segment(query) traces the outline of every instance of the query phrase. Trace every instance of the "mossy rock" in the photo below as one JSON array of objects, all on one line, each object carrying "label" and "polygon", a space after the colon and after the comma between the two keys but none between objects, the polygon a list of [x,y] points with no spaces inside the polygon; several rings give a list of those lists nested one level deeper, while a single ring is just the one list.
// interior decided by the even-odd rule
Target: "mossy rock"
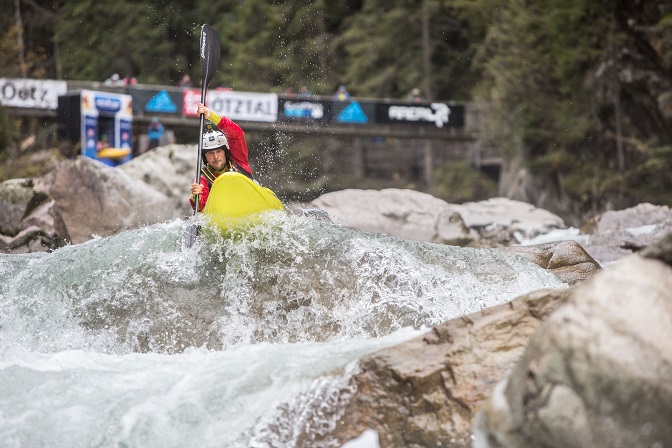
[{"label": "mossy rock", "polygon": [[66,157],[56,148],[24,154],[18,158],[6,161],[0,168],[0,181],[17,178],[28,178],[41,176],[53,170]]},{"label": "mossy rock", "polygon": [[33,190],[31,181],[27,179],[14,179],[0,183],[0,208],[3,212],[0,216],[0,233],[9,236],[15,236],[21,229],[21,224],[22,220],[38,207],[52,199],[47,194]]}]

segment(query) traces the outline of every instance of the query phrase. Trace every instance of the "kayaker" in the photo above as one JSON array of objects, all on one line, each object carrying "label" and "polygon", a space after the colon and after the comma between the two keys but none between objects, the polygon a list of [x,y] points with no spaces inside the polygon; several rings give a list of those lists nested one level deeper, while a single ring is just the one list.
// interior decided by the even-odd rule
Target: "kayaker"
[{"label": "kayaker", "polygon": [[236,171],[252,179],[252,171],[249,165],[247,144],[243,130],[234,121],[227,117],[223,117],[211,111],[201,103],[198,103],[198,115],[203,114],[207,120],[204,128],[202,150],[203,165],[201,169],[201,175],[198,183],[192,183],[190,203],[193,209],[195,205],[195,197],[200,194],[198,211],[203,210],[207,201],[211,185],[218,176],[227,171]]}]

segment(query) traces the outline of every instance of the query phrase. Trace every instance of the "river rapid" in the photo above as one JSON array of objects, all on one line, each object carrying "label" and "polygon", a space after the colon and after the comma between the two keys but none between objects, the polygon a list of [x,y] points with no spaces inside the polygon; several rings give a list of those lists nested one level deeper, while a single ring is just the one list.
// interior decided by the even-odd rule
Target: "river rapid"
[{"label": "river rapid", "polygon": [[[566,287],[557,278],[523,258],[489,249],[471,249],[414,241],[349,229],[282,212],[270,213],[248,227],[222,234],[204,224],[199,245],[182,250],[179,239],[185,227],[201,217],[157,224],[45,253],[0,256],[0,445],[4,447],[303,447],[307,436],[328,433],[336,424],[342,403],[355,392],[348,387],[348,380],[357,370],[357,360],[367,354],[406,341],[447,320],[502,303],[536,289]],[[328,440],[311,446],[338,446]]]}]

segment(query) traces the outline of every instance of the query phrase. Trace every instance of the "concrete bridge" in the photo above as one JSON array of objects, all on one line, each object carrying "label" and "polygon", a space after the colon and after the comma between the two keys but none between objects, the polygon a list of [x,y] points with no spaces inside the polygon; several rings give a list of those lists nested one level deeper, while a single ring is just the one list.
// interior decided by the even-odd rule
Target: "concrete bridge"
[{"label": "concrete bridge", "polygon": [[[481,138],[483,107],[473,103],[439,102],[413,103],[391,99],[352,98],[347,101],[338,101],[331,97],[313,95],[306,97],[268,93],[238,92],[225,89],[210,88],[207,93],[207,103],[211,110],[230,117],[240,124],[252,142],[255,135],[268,137],[290,135],[297,139],[335,137],[340,143],[334,155],[358,178],[399,176],[432,184],[436,168],[452,161],[465,161],[497,179],[502,161],[501,155],[491,148],[484,152]],[[182,89],[177,87],[154,85],[110,86],[100,82],[20,80],[0,78],[0,100],[11,115],[41,117],[58,123],[59,138],[69,138],[74,142],[80,139],[83,118],[79,101],[68,110],[66,98],[75,97],[85,91],[96,93],[96,100],[107,95],[128,95],[132,101],[132,137],[135,153],[141,153],[146,145],[145,129],[154,115],[177,137],[177,143],[195,143],[191,136],[199,124],[194,105],[200,100],[201,89]],[[104,105],[93,114],[104,120],[106,114]]]}]

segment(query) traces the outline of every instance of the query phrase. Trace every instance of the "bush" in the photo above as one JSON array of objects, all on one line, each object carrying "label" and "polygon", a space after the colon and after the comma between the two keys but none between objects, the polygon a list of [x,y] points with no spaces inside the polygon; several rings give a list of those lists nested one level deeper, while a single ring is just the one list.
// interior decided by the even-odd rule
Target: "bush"
[{"label": "bush", "polygon": [[433,184],[428,187],[427,193],[451,203],[459,203],[485,200],[496,196],[498,191],[497,183],[484,173],[470,166],[468,163],[459,161],[452,161],[445,164],[434,171]]}]

